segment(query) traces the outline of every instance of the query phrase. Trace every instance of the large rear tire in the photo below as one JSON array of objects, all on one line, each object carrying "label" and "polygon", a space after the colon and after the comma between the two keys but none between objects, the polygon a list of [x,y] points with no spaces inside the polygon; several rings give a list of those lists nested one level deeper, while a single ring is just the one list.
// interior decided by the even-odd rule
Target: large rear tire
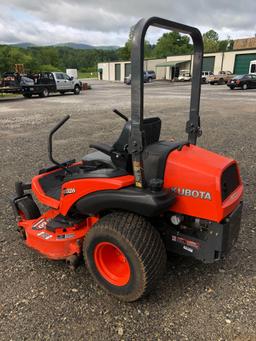
[{"label": "large rear tire", "polygon": [[162,274],[166,263],[166,251],[162,240],[157,230],[144,218],[135,214],[126,212],[115,212],[104,217],[97,223],[92,228],[86,236],[84,241],[83,250],[85,261],[90,272],[98,284],[111,294],[124,301],[134,301],[148,294],[155,286],[158,280]]}]

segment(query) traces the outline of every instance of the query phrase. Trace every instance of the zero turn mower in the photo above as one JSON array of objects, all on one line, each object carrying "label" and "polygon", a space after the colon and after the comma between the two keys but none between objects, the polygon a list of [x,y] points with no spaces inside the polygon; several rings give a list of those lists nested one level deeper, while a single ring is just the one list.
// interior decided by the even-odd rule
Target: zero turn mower
[{"label": "zero turn mower", "polygon": [[[114,110],[125,122],[121,135],[112,146],[99,143],[90,146],[98,151],[87,155],[80,161],[57,162],[52,155],[52,136],[69,119],[67,115],[50,133],[48,145],[49,157],[54,165],[39,171],[29,184],[16,182],[16,195],[12,202],[18,222],[18,229],[26,245],[50,259],[66,261],[75,267],[82,255],[89,270],[97,283],[114,296],[126,301],[135,301],[152,290],[163,272],[165,267],[167,250],[182,255],[190,256],[207,263],[218,261],[229,251],[238,237],[241,219],[243,186],[236,161],[196,146],[197,137],[201,135],[199,108],[203,47],[202,36],[196,28],[155,17],[142,19],[135,25],[132,49],[131,72],[132,77],[131,92],[131,119]],[[144,38],[149,25],[189,34],[194,42],[193,72],[189,120],[186,124],[187,140],[180,142],[160,141],[161,121],[159,117],[143,118],[143,80]],[[33,197],[49,209],[42,215]]]}]

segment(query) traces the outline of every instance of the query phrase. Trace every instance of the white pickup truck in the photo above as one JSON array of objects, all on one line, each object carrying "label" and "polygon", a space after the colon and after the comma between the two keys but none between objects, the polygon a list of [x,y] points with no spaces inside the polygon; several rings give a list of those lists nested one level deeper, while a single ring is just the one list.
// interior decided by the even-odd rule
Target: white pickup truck
[{"label": "white pickup truck", "polygon": [[25,98],[30,98],[34,95],[38,95],[41,97],[48,97],[50,93],[54,93],[58,92],[63,95],[66,92],[72,92],[77,96],[80,92],[82,87],[82,83],[77,79],[72,78],[74,77],[69,77],[66,73],[60,72],[42,72],[37,74],[30,76],[32,83],[30,84],[26,84],[22,85],[22,93]]}]

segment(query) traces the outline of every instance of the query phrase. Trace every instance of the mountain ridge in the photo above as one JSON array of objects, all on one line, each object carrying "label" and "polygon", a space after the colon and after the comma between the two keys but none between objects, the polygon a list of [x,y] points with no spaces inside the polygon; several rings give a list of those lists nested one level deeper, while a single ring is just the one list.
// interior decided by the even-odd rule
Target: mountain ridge
[{"label": "mountain ridge", "polygon": [[0,44],[1,45],[5,45],[15,47],[25,48],[36,47],[67,47],[75,49],[80,49],[87,50],[91,49],[104,50],[115,50],[121,47],[119,46],[115,46],[101,45],[99,46],[81,43],[75,43],[71,42],[54,44],[48,45],[37,45],[27,42],[20,42],[22,43],[6,44]]}]

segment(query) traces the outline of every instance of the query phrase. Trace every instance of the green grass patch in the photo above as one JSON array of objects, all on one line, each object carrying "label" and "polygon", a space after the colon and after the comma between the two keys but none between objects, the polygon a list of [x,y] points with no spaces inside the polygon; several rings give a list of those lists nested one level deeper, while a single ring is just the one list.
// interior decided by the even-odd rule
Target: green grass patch
[{"label": "green grass patch", "polygon": [[96,72],[82,72],[78,71],[78,77],[79,79],[90,78],[98,78],[98,73]]},{"label": "green grass patch", "polygon": [[0,91],[0,98],[13,97],[17,97],[22,96],[20,94],[6,93],[1,93]]}]

